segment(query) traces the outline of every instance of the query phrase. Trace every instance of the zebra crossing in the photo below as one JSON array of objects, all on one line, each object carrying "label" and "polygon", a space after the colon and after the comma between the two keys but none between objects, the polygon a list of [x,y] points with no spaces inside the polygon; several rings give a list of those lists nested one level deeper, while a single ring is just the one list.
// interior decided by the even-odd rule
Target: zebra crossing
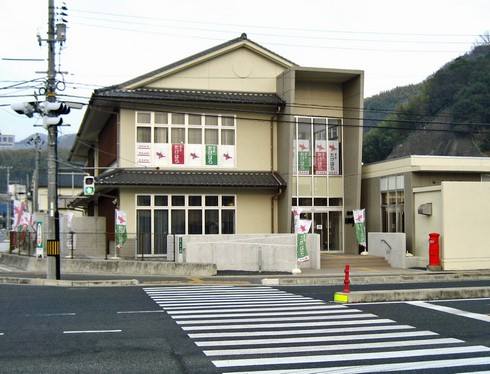
[{"label": "zebra crossing", "polygon": [[414,326],[399,324],[390,319],[385,319],[350,306],[332,304],[269,287],[225,286],[176,286],[143,288],[145,292],[170,316],[204,353],[220,373],[280,374],[361,373],[414,371],[454,373],[466,370],[477,372],[490,372],[490,348],[479,345],[470,345],[461,340],[442,336],[432,331],[418,330]]}]

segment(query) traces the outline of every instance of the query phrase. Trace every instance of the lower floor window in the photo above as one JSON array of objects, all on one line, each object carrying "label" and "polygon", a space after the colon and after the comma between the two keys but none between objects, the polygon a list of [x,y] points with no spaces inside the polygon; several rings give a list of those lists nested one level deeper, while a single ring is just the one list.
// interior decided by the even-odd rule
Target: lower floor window
[{"label": "lower floor window", "polygon": [[192,234],[234,234],[236,218],[236,196],[232,195],[136,195],[137,235],[137,248],[138,254],[144,254],[163,255],[167,254],[167,234],[173,234],[187,235]]}]

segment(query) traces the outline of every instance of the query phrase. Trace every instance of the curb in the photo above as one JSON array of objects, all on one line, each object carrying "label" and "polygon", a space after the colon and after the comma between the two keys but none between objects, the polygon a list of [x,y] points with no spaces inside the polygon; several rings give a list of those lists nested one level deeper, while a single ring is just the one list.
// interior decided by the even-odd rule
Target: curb
[{"label": "curb", "polygon": [[[392,275],[378,275],[356,276],[351,274],[350,283],[352,285],[374,284],[393,283],[421,283],[439,281],[453,281],[476,280],[490,280],[490,274],[486,273],[482,274],[468,273],[459,273],[451,274],[438,273],[434,274]],[[315,285],[342,285],[344,282],[344,276],[335,276],[331,277],[292,277],[270,278],[265,278],[261,280],[262,285],[273,286],[291,286],[296,285],[300,286]]]},{"label": "curb", "polygon": [[456,288],[446,288],[395,290],[358,291],[348,292],[350,293],[340,292],[334,293],[334,302],[341,303],[363,303],[376,302],[399,301],[421,301],[447,299],[458,299],[479,298],[490,297],[490,287],[460,287]]},{"label": "curb", "polygon": [[127,286],[131,286],[140,285],[139,281],[135,279],[119,280],[93,280],[89,281],[69,280],[56,280],[52,279],[32,278],[4,277],[0,277],[0,284],[34,285],[37,286],[50,286],[73,287],[96,287]]}]

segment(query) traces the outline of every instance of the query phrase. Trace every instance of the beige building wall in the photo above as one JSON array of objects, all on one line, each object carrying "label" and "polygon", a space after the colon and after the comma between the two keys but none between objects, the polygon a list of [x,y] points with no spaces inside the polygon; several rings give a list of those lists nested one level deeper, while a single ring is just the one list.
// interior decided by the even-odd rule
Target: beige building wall
[{"label": "beige building wall", "polygon": [[237,196],[237,234],[245,234],[268,233],[272,233],[272,210],[271,208],[272,204],[271,195],[260,195],[252,193],[242,193]]},{"label": "beige building wall", "polygon": [[[428,265],[429,252],[428,248],[429,244],[429,233],[434,232],[442,234],[442,222],[443,218],[442,209],[442,205],[441,186],[436,186],[432,187],[414,188],[413,200],[414,208],[414,214],[413,218],[414,222],[414,234],[412,254],[419,257],[426,259],[426,264]],[[432,203],[432,215],[428,216],[419,214],[417,212],[419,205]],[[442,244],[444,238],[440,237],[440,244]]]},{"label": "beige building wall", "polygon": [[119,127],[118,136],[120,137],[119,141],[118,158],[119,167],[124,168],[131,168],[136,167],[135,160],[136,134],[135,114],[135,110],[120,109]]},{"label": "beige building wall", "polygon": [[343,91],[342,84],[338,84],[318,81],[306,81],[298,80],[296,81],[295,94],[295,106],[293,110],[296,115],[318,116],[327,117],[337,117],[341,118],[343,115]]},{"label": "beige building wall", "polygon": [[442,229],[443,233],[442,264],[444,270],[481,269],[490,269],[490,245],[488,239],[488,234],[490,218],[490,183],[486,182],[475,183],[467,182],[442,182],[442,204],[443,210]]},{"label": "beige building wall", "polygon": [[[60,209],[64,209],[64,205],[62,202],[64,201],[63,197],[75,199],[82,191],[82,188],[58,188],[58,198],[59,202],[58,204]],[[38,188],[38,207],[40,211],[48,212],[48,192],[47,188]],[[83,215],[83,213],[79,211],[73,211],[75,215]]]},{"label": "beige building wall", "polygon": [[209,194],[236,195],[236,234],[261,233],[272,233],[272,193],[263,191],[255,192],[225,190],[207,189],[197,191],[194,189],[184,189],[174,190],[166,189],[151,188],[147,189],[120,189],[120,209],[127,213],[127,227],[128,233],[136,233],[136,194],[186,194]]},{"label": "beige building wall", "polygon": [[[223,111],[218,114],[224,114],[237,115],[236,130],[236,157],[237,167],[233,170],[250,171],[269,171],[272,169],[273,157],[273,142],[275,128],[273,115],[259,115],[251,113],[242,114]],[[120,132],[121,136],[119,152],[119,163],[120,167],[137,167],[135,160],[136,130],[135,115],[136,111],[132,110],[121,109],[120,116]],[[163,169],[186,169],[185,167],[177,167],[173,166],[161,167]],[[199,169],[198,167],[187,167],[187,169]],[[190,106],[188,112],[194,112]],[[213,170],[209,168],[200,168],[204,170]],[[182,112],[182,108],[175,110]],[[217,168],[215,170],[226,170]]]},{"label": "beige building wall", "polygon": [[237,170],[250,171],[268,171],[272,170],[273,156],[273,146],[272,141],[275,128],[273,125],[272,116],[267,117],[249,113],[243,115],[246,119],[237,118],[237,133],[236,137],[237,141],[236,148]]},{"label": "beige building wall", "polygon": [[183,70],[148,84],[148,87],[159,88],[167,88],[212,90],[221,90],[255,92],[276,92],[276,77],[285,70],[285,67],[247,48],[239,48],[222,55],[217,58],[205,61],[196,65],[188,67]]}]

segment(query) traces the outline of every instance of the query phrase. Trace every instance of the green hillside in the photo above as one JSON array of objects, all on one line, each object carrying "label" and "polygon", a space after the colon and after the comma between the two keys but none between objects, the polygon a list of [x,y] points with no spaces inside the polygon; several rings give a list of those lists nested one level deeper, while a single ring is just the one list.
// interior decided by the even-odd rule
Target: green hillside
[{"label": "green hillside", "polygon": [[[490,129],[482,124],[490,124],[490,44],[475,47],[471,52],[450,62],[419,85],[403,87],[366,99],[367,107],[394,110],[386,115],[378,125],[364,135],[363,160],[366,163],[413,154],[470,155],[481,155],[490,152]],[[431,141],[427,142],[428,137]]]}]

